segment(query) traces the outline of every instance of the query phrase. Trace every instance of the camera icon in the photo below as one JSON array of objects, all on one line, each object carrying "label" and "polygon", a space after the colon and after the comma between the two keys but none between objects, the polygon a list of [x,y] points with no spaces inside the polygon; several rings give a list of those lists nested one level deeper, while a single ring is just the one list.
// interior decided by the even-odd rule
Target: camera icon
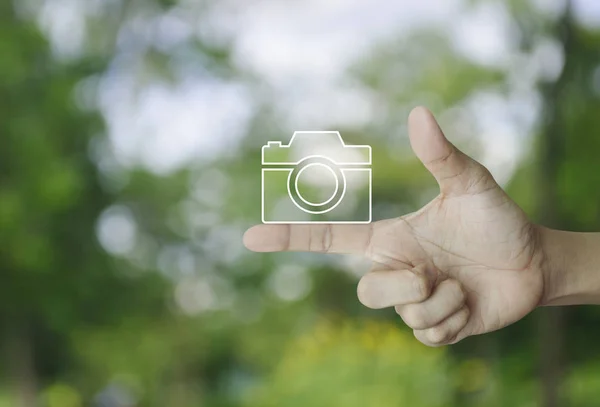
[{"label": "camera icon", "polygon": [[346,145],[338,131],[296,131],[287,145],[283,145],[281,141],[269,141],[262,149],[262,223],[370,223],[372,214],[371,205],[372,182],[371,161],[371,147],[367,145]]}]

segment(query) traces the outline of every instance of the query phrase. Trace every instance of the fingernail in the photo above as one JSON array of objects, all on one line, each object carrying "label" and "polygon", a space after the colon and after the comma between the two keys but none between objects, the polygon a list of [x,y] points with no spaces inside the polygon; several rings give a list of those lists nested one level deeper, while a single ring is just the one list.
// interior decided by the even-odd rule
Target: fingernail
[{"label": "fingernail", "polygon": [[287,243],[286,240],[286,233],[284,225],[258,225],[253,227],[252,227],[245,232],[243,238],[243,244],[248,249],[255,252],[271,252],[284,250]]}]

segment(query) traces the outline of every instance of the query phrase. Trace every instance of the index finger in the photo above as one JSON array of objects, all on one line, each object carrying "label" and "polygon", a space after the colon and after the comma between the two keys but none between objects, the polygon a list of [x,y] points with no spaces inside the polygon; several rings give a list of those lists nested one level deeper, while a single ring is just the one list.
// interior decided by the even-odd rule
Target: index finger
[{"label": "index finger", "polygon": [[370,245],[374,224],[294,224],[260,225],[254,226],[247,230],[243,237],[244,244],[248,249],[257,252],[301,251],[306,252],[335,253],[354,254],[365,255]]}]

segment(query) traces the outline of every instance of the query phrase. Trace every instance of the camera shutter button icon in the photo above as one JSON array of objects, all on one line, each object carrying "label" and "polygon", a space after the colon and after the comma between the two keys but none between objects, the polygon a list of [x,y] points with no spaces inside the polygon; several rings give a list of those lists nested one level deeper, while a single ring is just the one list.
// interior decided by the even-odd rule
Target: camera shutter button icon
[{"label": "camera shutter button icon", "polygon": [[[262,223],[369,223],[371,219],[371,148],[367,145],[345,145],[338,131],[301,131],[295,132],[289,144],[284,146],[280,141],[269,141],[262,149]],[[320,202],[306,198],[301,192],[302,179],[310,179],[303,173],[313,171],[312,176],[316,168],[325,175],[315,175],[321,182],[330,178],[336,183],[332,193],[321,194]],[[351,192],[362,193],[362,213],[357,213],[352,206],[358,201],[344,198]],[[285,183],[287,196],[282,198],[280,192]],[[292,156],[302,158],[294,160]]]}]

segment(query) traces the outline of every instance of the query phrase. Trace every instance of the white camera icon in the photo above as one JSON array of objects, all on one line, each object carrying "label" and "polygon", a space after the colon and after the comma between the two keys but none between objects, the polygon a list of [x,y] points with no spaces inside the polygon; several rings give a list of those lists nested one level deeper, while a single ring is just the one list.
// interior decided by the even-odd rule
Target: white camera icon
[{"label": "white camera icon", "polygon": [[371,147],[367,145],[346,145],[338,131],[296,131],[287,145],[282,145],[281,141],[269,141],[262,149],[262,223],[370,223],[372,214],[371,203],[372,186],[371,159]]}]

